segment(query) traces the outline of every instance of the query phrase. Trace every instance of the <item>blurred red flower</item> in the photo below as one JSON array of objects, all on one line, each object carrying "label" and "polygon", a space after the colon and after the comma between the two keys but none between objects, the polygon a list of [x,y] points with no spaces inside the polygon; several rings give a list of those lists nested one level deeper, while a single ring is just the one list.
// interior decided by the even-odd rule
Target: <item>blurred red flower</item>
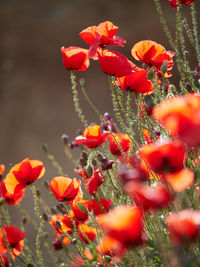
[{"label": "blurred red flower", "polygon": [[147,70],[143,69],[138,69],[137,71],[132,73],[132,74],[119,78],[117,78],[117,85],[123,90],[135,92],[138,92],[145,95],[149,95],[149,94],[153,93],[153,85],[151,81],[147,79]]},{"label": "blurred red flower", "polygon": [[107,138],[109,134],[110,133],[106,132],[101,133],[101,129],[100,125],[92,125],[85,129],[83,134],[81,137],[81,135],[76,137],[75,142],[78,144],[82,144],[88,147],[89,148],[95,148],[99,146],[106,141]]},{"label": "blurred red flower", "polygon": [[[23,232],[18,228],[16,226],[10,225],[6,225],[8,226],[4,226],[0,231],[0,251],[4,253],[7,252],[7,247],[6,242],[10,246],[12,257],[15,258],[15,256],[19,256],[21,252],[23,249],[24,243],[24,239],[27,234],[27,231]],[[4,235],[6,237],[7,241],[4,239]]]},{"label": "blurred red flower", "polygon": [[79,224],[78,229],[78,234],[81,239],[86,243],[89,243],[89,239],[91,241],[95,241],[94,240],[96,237],[96,229],[93,227],[89,226],[86,224]]},{"label": "blurred red flower", "polygon": [[86,188],[86,189],[89,193],[93,195],[97,191],[99,186],[104,182],[104,178],[101,173],[99,169],[96,169],[93,173],[89,180],[88,181],[85,188]]},{"label": "blurred red flower", "polygon": [[62,48],[61,46],[61,51],[63,58],[64,67],[69,70],[79,71],[83,71],[87,69],[88,68],[90,64],[88,55],[88,51],[89,50],[78,47],[73,46],[66,48],[63,46]]},{"label": "blurred red flower", "polygon": [[127,57],[120,53],[116,51],[110,50],[106,50],[98,49],[97,51],[99,64],[101,68],[102,71],[107,74],[110,75],[117,77],[122,77],[130,74],[138,69],[136,65],[133,62],[129,61]]},{"label": "blurred red flower", "polygon": [[98,201],[95,199],[92,200],[93,206],[93,211],[95,215],[96,216],[100,214],[102,214],[108,212],[112,204],[112,199],[99,199],[99,201]]},{"label": "blurred red flower", "polygon": [[190,4],[194,2],[194,0],[173,0],[169,0],[169,4],[174,8],[176,9],[178,5],[178,1],[179,1],[180,4],[186,4],[186,5]]},{"label": "blurred red flower", "polygon": [[[0,252],[0,256],[1,258],[0,263],[0,267],[9,267],[9,262],[7,256],[3,253]],[[4,265],[3,266],[1,262],[3,262]]]},{"label": "blurred red flower", "polygon": [[[87,200],[83,199],[79,199],[81,200],[75,201],[72,203],[72,210],[74,214],[74,217],[79,221],[85,221],[88,217],[88,213],[87,211],[91,212],[92,208],[92,201]],[[83,211],[80,207],[80,205],[82,206],[84,210]]]},{"label": "blurred red flower", "polygon": [[73,202],[75,199],[76,198],[80,198],[82,197],[81,184],[76,178],[73,179],[61,176],[60,176],[53,178],[53,179],[49,185],[50,188],[53,193],[59,202],[60,201],[66,201],[69,203]]},{"label": "blurred red flower", "polygon": [[0,198],[3,198],[5,203],[9,205],[17,205],[22,199],[24,195],[24,190],[20,191],[17,193],[12,194],[7,191],[4,180],[0,182]]},{"label": "blurred red flower", "polygon": [[145,161],[153,171],[158,173],[171,172],[175,172],[180,170],[183,169],[186,157],[186,153],[184,148],[182,144],[178,141],[160,141],[156,143],[147,144],[141,147],[139,154],[140,154],[141,159]]},{"label": "blurred red flower", "polygon": [[200,95],[189,94],[182,96],[176,96],[172,98],[166,100],[162,102],[157,106],[153,110],[153,117],[157,120],[169,131],[172,136],[178,136],[183,142],[189,146],[199,146],[200,144]]},{"label": "blurred red flower", "polygon": [[188,244],[195,241],[198,236],[199,236],[200,226],[200,212],[198,211],[191,210],[187,209],[189,210],[183,210],[178,213],[172,213],[168,216],[167,221],[167,226],[172,242],[176,245]]},{"label": "blurred red flower", "polygon": [[125,40],[115,35],[118,29],[118,27],[113,24],[113,23],[109,21],[104,21],[106,22],[101,23],[97,26],[91,26],[87,28],[80,32],[81,37],[86,43],[90,45],[89,53],[89,57],[94,57],[99,46],[103,48],[104,48],[109,45],[114,46],[119,46],[123,47],[123,46],[126,42]]},{"label": "blurred red flower", "polygon": [[45,172],[45,169],[42,162],[37,160],[29,160],[29,158],[26,158],[21,162],[12,167],[10,171],[4,180],[7,191],[11,194],[17,194],[24,189],[24,188],[43,176]]},{"label": "blurred red flower", "polygon": [[143,226],[142,221],[143,213],[141,209],[133,206],[118,206],[106,214],[102,214],[97,217],[97,221],[103,229],[105,233],[122,243],[125,246],[132,246],[141,244],[143,241]]}]

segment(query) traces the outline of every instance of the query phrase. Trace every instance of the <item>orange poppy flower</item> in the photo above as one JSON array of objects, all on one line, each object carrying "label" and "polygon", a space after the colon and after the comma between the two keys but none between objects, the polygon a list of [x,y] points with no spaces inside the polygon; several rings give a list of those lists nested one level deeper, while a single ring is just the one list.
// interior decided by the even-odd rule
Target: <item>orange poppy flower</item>
[{"label": "orange poppy flower", "polygon": [[[2,266],[6,267],[9,267],[9,262],[7,256],[3,253],[0,252],[1,261],[0,262],[0,267],[4,267]],[[3,266],[1,262],[3,262],[4,265]]]},{"label": "orange poppy flower", "polygon": [[137,70],[137,67],[133,62],[129,61],[127,57],[120,53],[116,51],[110,50],[106,50],[98,49],[97,51],[99,64],[102,71],[107,74],[110,75],[117,77],[122,77],[128,75]]},{"label": "orange poppy flower", "polygon": [[[19,256],[21,252],[23,249],[24,243],[24,239],[27,234],[27,231],[23,232],[18,228],[17,227],[12,225],[8,225],[3,227],[3,232],[0,229],[0,251],[4,253],[7,252],[7,248],[6,243],[10,246],[12,257],[15,258],[15,256]],[[4,238],[4,235],[6,236],[7,242],[6,241]],[[4,234],[3,233],[4,232]]]},{"label": "orange poppy flower", "polygon": [[[112,133],[112,135],[110,134],[108,138],[109,142],[109,149],[112,154],[120,156],[122,153],[122,151],[127,153],[130,147],[131,141],[128,135],[120,133]],[[121,146],[121,150],[120,148]]]},{"label": "orange poppy flower", "polygon": [[134,45],[131,51],[132,56],[137,60],[141,61],[146,64],[152,66],[154,66],[159,72],[164,62],[166,62],[167,66],[167,77],[171,76],[170,72],[168,72],[172,69],[173,65],[173,61],[172,58],[173,58],[175,54],[174,53],[170,51],[166,51],[164,47],[161,45],[157,43],[150,40],[146,40],[138,42]]},{"label": "orange poppy flower", "polygon": [[106,141],[107,138],[109,134],[110,133],[106,132],[101,133],[101,129],[100,125],[92,125],[84,130],[84,132],[82,136],[81,135],[76,137],[75,142],[78,144],[82,144],[88,147],[89,148],[95,148],[99,146]]},{"label": "orange poppy flower", "polygon": [[112,199],[99,199],[99,201],[98,201],[95,199],[92,200],[93,207],[93,211],[95,215],[96,216],[100,214],[102,214],[108,212],[112,204]]},{"label": "orange poppy flower", "polygon": [[96,229],[92,227],[85,224],[79,224],[78,229],[78,234],[81,239],[86,243],[89,243],[89,239],[91,241],[95,241],[94,240],[96,237]]},{"label": "orange poppy flower", "polygon": [[182,169],[185,162],[186,155],[185,150],[183,146],[180,142],[176,141],[168,141],[164,142],[162,141],[158,141],[160,142],[143,145],[140,150],[140,156],[149,166],[153,171],[159,173],[170,172],[174,172],[178,171]]},{"label": "orange poppy flower", "polygon": [[137,206],[142,208],[146,211],[150,209],[157,210],[168,206],[172,200],[172,197],[170,192],[166,186],[162,184],[157,184],[157,185],[153,187],[149,187],[141,183],[130,182],[125,186],[126,190],[130,196],[132,196]]},{"label": "orange poppy flower", "polygon": [[187,169],[183,169],[179,171],[174,173],[165,175],[165,178],[169,184],[170,184],[174,191],[179,192],[183,191],[193,184],[194,178],[194,174],[191,170]]},{"label": "orange poppy flower", "polygon": [[138,92],[144,95],[148,95],[154,92],[153,90],[153,86],[152,81],[148,80],[147,77],[147,70],[143,69],[138,69],[137,71],[132,73],[132,74],[119,78],[117,78],[117,85],[123,90],[127,91]]},{"label": "orange poppy flower", "polygon": [[178,213],[172,213],[168,216],[167,221],[167,226],[170,236],[172,242],[176,245],[188,244],[194,242],[197,238],[199,236],[200,226],[200,213],[199,211],[189,210],[183,210]]},{"label": "orange poppy flower", "polygon": [[97,221],[103,229],[105,232],[107,234],[113,238],[116,239],[124,245],[127,246],[138,245],[142,243],[143,239],[143,228],[142,219],[143,213],[141,209],[133,206],[118,206],[106,214],[102,214],[97,217]]},{"label": "orange poppy flower", "polygon": [[172,136],[178,136],[183,142],[189,146],[196,146],[200,145],[200,95],[189,94],[182,96],[176,96],[172,98],[166,100],[162,102],[157,106],[153,110],[153,117],[157,120],[169,131]]},{"label": "orange poppy flower", "polygon": [[93,173],[93,174],[90,178],[88,182],[85,187],[88,192],[93,195],[98,189],[98,188],[104,181],[105,180],[101,173],[99,169],[96,169]]},{"label": "orange poppy flower", "polygon": [[[176,9],[178,5],[178,1],[176,0],[169,0],[169,4],[175,9]],[[179,3],[182,4],[186,4],[186,5],[190,4],[194,2],[194,0],[179,0]]]},{"label": "orange poppy flower", "polygon": [[73,46],[66,48],[63,46],[62,48],[61,46],[61,51],[63,58],[64,67],[69,70],[78,71],[83,71],[87,69],[89,67],[90,63],[88,55],[88,51],[89,50],[78,47]]},{"label": "orange poppy flower", "polygon": [[77,201],[72,203],[72,210],[74,213],[74,217],[79,221],[84,221],[88,219],[88,212],[86,211],[81,210],[79,207],[79,205],[83,205],[81,206],[85,207],[85,210],[88,210],[90,213],[92,209],[92,202],[88,200],[82,199],[81,199]]},{"label": "orange poppy flower", "polygon": [[6,165],[2,164],[0,166],[0,176],[2,176],[5,170],[5,166]]},{"label": "orange poppy flower", "polygon": [[9,193],[6,188],[4,180],[0,182],[0,198],[3,198],[4,199],[4,203],[8,204],[9,205],[17,205],[22,199],[24,195],[24,190],[17,192],[19,193],[11,194]]},{"label": "orange poppy flower", "polygon": [[81,184],[76,178],[73,179],[61,176],[60,176],[53,178],[53,179],[49,185],[50,188],[53,193],[59,202],[60,201],[66,201],[69,203],[73,202],[75,199],[76,198],[82,197]]},{"label": "orange poppy flower", "polygon": [[105,236],[101,239],[100,243],[101,244],[97,246],[97,250],[102,254],[107,255],[111,257],[117,257],[118,259],[118,260],[122,258],[126,251],[126,249],[121,242],[120,242],[114,238],[109,236]]},{"label": "orange poppy flower", "polygon": [[99,46],[103,48],[104,48],[109,45],[114,46],[119,46],[123,47],[123,46],[126,42],[125,40],[115,35],[118,29],[118,27],[113,24],[113,23],[109,21],[104,21],[106,22],[101,23],[97,26],[91,26],[87,28],[80,32],[81,37],[86,43],[90,45],[89,53],[89,57],[91,57],[95,56],[97,49]]},{"label": "orange poppy flower", "polygon": [[10,171],[4,180],[7,191],[11,194],[16,194],[23,190],[24,188],[43,176],[45,172],[45,169],[42,162],[37,160],[29,160],[29,158],[26,158],[21,162],[12,167]]}]

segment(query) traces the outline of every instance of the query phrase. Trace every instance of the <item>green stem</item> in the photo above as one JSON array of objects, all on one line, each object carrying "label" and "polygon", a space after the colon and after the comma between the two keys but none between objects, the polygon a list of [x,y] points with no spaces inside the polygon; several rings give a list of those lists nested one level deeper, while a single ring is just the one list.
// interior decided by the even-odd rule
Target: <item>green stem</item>
[{"label": "green stem", "polygon": [[40,226],[38,230],[38,232],[36,238],[36,251],[39,262],[41,267],[44,267],[42,256],[40,249],[40,240],[41,236],[44,226],[44,222],[42,216],[40,216],[39,210],[38,199],[37,192],[35,187],[32,183],[31,186],[31,187],[34,199],[34,205],[35,213],[40,222]]}]

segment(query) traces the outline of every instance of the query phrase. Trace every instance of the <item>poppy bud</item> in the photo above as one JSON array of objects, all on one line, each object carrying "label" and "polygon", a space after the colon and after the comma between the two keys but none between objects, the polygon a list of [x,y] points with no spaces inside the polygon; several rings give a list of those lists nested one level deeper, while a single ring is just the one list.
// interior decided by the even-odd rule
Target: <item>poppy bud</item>
[{"label": "poppy bud", "polygon": [[75,149],[73,148],[78,147],[78,144],[76,142],[72,141],[72,142],[68,144],[68,145],[70,149]]},{"label": "poppy bud", "polygon": [[66,209],[64,205],[61,203],[56,206],[56,207],[58,211],[64,214],[66,213]]},{"label": "poppy bud", "polygon": [[51,209],[50,209],[52,214],[55,215],[53,214],[57,214],[57,213],[56,209],[52,207]]},{"label": "poppy bud", "polygon": [[186,83],[185,86],[188,92],[191,92],[192,91],[192,87],[190,83]]},{"label": "poppy bud", "polygon": [[61,229],[61,223],[58,221],[56,221],[55,224],[57,228]]},{"label": "poppy bud", "polygon": [[98,161],[103,162],[104,160],[104,156],[103,158],[102,154],[98,154],[97,157]]},{"label": "poppy bud", "polygon": [[184,54],[185,60],[188,60],[189,56],[189,51],[185,50],[187,51],[184,51]]},{"label": "poppy bud", "polygon": [[85,85],[85,79],[83,78],[82,77],[79,81],[80,85],[83,86]]},{"label": "poppy bud", "polygon": [[22,218],[22,223],[25,224],[27,223],[28,219],[25,217]]},{"label": "poppy bud", "polygon": [[49,152],[48,151],[48,147],[47,144],[43,144],[45,145],[42,145],[42,148],[45,153]]},{"label": "poppy bud", "polygon": [[150,80],[153,78],[153,73],[154,75],[153,69],[150,69],[147,74],[147,79]]},{"label": "poppy bud", "polygon": [[59,238],[56,238],[53,243],[53,246],[55,250],[61,250],[62,248],[62,244]]},{"label": "poppy bud", "polygon": [[92,159],[92,165],[96,167],[97,167],[97,161],[94,159]]},{"label": "poppy bud", "polygon": [[88,158],[88,156],[87,152],[83,151],[81,154],[81,158],[85,160],[86,162]]},{"label": "poppy bud", "polygon": [[93,172],[93,167],[91,165],[87,165],[86,170],[86,171],[90,178],[92,176]]},{"label": "poppy bud", "polygon": [[167,71],[168,67],[167,66],[167,62],[165,60],[161,67],[161,71],[164,75]]},{"label": "poppy bud", "polygon": [[28,265],[27,263],[27,267],[35,267],[33,265],[29,263]]},{"label": "poppy bud", "polygon": [[44,239],[47,239],[49,236],[50,235],[46,232],[44,232],[43,235]]},{"label": "poppy bud", "polygon": [[110,114],[106,112],[105,114],[104,112],[103,118],[106,122],[111,120],[112,118]]},{"label": "poppy bud", "polygon": [[45,212],[44,214],[43,212],[42,217],[44,221],[48,221],[48,216]]},{"label": "poppy bud", "polygon": [[83,203],[78,202],[77,204],[79,209],[83,212],[88,213],[88,211],[86,207]]},{"label": "poppy bud", "polygon": [[61,139],[63,142],[65,146],[67,144],[69,139],[68,135],[64,134],[61,136]]},{"label": "poppy bud", "polygon": [[85,159],[81,158],[80,157],[79,163],[82,168],[83,168],[87,165],[87,161]]}]

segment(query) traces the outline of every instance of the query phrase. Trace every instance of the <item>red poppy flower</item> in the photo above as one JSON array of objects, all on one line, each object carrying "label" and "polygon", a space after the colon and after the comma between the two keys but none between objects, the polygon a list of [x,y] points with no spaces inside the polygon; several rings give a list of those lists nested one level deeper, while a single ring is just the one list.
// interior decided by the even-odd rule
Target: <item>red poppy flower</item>
[{"label": "red poppy flower", "polygon": [[[7,256],[3,253],[0,252],[1,261],[0,262],[0,267],[9,267],[9,262]],[[3,266],[1,262],[3,262],[4,265]]]},{"label": "red poppy flower", "polygon": [[98,189],[99,186],[104,182],[104,178],[101,173],[99,169],[98,169],[94,171],[93,174],[89,180],[85,188],[86,188],[86,189],[89,193],[93,195]]},{"label": "red poppy flower", "polygon": [[2,164],[0,166],[0,176],[2,176],[5,170],[5,166],[6,165]]},{"label": "red poppy flower", "polygon": [[[88,217],[88,212],[86,211],[89,211],[89,213],[92,209],[92,202],[88,200],[82,199],[81,199],[77,201],[72,203],[72,210],[74,213],[74,217],[79,221],[85,221]],[[83,211],[80,207],[80,204],[84,209]]]},{"label": "red poppy flower", "polygon": [[117,85],[123,90],[127,91],[138,92],[145,95],[149,95],[149,94],[153,93],[153,85],[151,81],[147,79],[147,70],[143,69],[138,69],[137,71],[129,75],[119,78],[117,78]]},{"label": "red poppy flower", "polygon": [[167,65],[167,71],[165,76],[167,77],[171,76],[170,71],[171,70],[173,66],[173,62],[172,58],[173,58],[175,54],[174,53],[170,51],[166,51],[164,47],[161,45],[157,43],[150,40],[146,40],[138,42],[134,45],[131,51],[132,56],[137,60],[141,61],[146,64],[152,66],[153,66],[160,72],[161,67],[165,61]]},{"label": "red poppy flower", "polygon": [[142,243],[143,239],[143,230],[142,219],[143,213],[141,209],[133,206],[118,206],[106,214],[102,214],[97,217],[97,221],[103,229],[105,233],[122,243],[123,245],[127,246],[138,245]]},{"label": "red poppy flower", "polygon": [[100,214],[102,214],[109,211],[110,208],[112,204],[112,199],[101,199],[98,201],[95,199],[92,200],[93,206],[93,211],[95,215],[96,216]]},{"label": "red poppy flower", "polygon": [[76,180],[76,178],[73,179],[61,176],[60,176],[53,178],[53,179],[49,185],[50,188],[53,193],[59,202],[60,201],[66,201],[69,203],[73,202],[75,198],[76,198],[82,197],[82,192],[80,187],[81,185],[80,181]]},{"label": "red poppy flower", "polygon": [[94,240],[96,237],[96,229],[92,227],[85,224],[79,224],[78,228],[78,232],[79,236],[85,243],[89,243],[89,239],[91,241],[95,241]]},{"label": "red poppy flower", "polygon": [[165,175],[165,178],[169,184],[170,184],[174,191],[179,192],[183,191],[193,184],[194,178],[194,174],[191,170],[187,169],[183,169],[179,171],[174,173]]},{"label": "red poppy flower", "polygon": [[90,64],[88,55],[88,51],[89,50],[78,47],[73,46],[66,48],[65,47],[61,47],[61,51],[63,58],[64,67],[69,70],[79,71],[83,71],[87,69],[88,68]]},{"label": "red poppy flower", "polygon": [[[69,234],[73,233],[73,227],[74,229],[73,220],[75,224],[77,227],[79,223],[74,216],[74,212],[73,214],[72,210],[70,214],[56,214],[52,216],[51,217],[51,221],[49,221],[49,224],[53,226],[58,234],[69,233]],[[60,228],[58,227],[57,226],[56,222],[59,222],[60,224]]]},{"label": "red poppy flower", "polygon": [[109,45],[114,46],[119,46],[123,47],[123,46],[126,42],[125,40],[115,35],[118,29],[118,27],[113,24],[113,23],[109,21],[104,21],[106,22],[101,23],[97,26],[91,26],[87,28],[80,32],[81,37],[86,43],[90,45],[89,53],[89,57],[91,57],[95,56],[97,49],[99,46],[103,48],[104,48]]},{"label": "red poppy flower", "polygon": [[75,140],[76,143],[78,144],[82,144],[88,147],[89,148],[95,148],[99,146],[106,141],[107,138],[109,134],[110,133],[106,132],[101,133],[101,129],[100,125],[92,125],[84,130],[84,132],[82,136],[77,136]]},{"label": "red poppy flower", "polygon": [[24,188],[43,176],[45,172],[45,169],[42,162],[37,160],[29,160],[29,158],[26,158],[21,162],[12,167],[10,171],[7,175],[4,181],[7,191],[11,194],[16,194],[23,190]]},{"label": "red poppy flower", "polygon": [[172,136],[178,136],[183,142],[189,146],[196,146],[200,145],[200,95],[189,94],[182,96],[176,96],[172,98],[166,100],[162,102],[156,107],[154,108],[153,113],[153,117],[157,120],[170,132]]},{"label": "red poppy flower", "polygon": [[140,150],[140,156],[149,166],[152,170],[158,173],[169,172],[174,172],[178,171],[182,169],[185,161],[186,155],[185,150],[183,146],[180,142],[176,141],[170,141],[166,142],[160,142],[144,145]]},{"label": "red poppy flower", "polygon": [[17,205],[22,199],[24,195],[24,190],[17,192],[19,193],[11,194],[9,193],[6,188],[4,180],[1,182],[0,183],[0,198],[3,198],[5,203],[9,205]]},{"label": "red poppy flower", "polygon": [[120,242],[114,238],[109,236],[105,236],[101,239],[100,243],[101,244],[97,246],[97,251],[98,251],[102,254],[107,255],[111,257],[117,257],[118,259],[118,260],[122,258],[126,251],[126,249],[121,242]]},{"label": "red poppy flower", "polygon": [[[7,248],[6,243],[10,246],[12,254],[12,258],[16,258],[14,257],[20,255],[24,245],[24,239],[27,234],[27,231],[23,232],[18,228],[17,227],[12,225],[8,225],[3,227],[3,232],[0,229],[0,251],[4,253],[7,252]],[[4,236],[6,237],[7,241],[7,243],[5,239],[4,240]],[[3,233],[4,232],[4,234]]]},{"label": "red poppy flower", "polygon": [[[113,133],[111,134],[110,134],[108,139],[109,141],[109,147],[110,151],[112,154],[120,156],[122,153],[122,151],[127,153],[130,147],[131,141],[128,135],[120,133]],[[121,150],[120,148],[121,146]]]},{"label": "red poppy flower", "polygon": [[97,52],[98,56],[98,60],[102,71],[107,74],[110,75],[117,77],[122,77],[128,75],[137,70],[137,66],[135,64],[128,60],[128,58],[117,51],[107,50],[98,49]]},{"label": "red poppy flower", "polygon": [[166,207],[171,203],[172,197],[170,192],[166,186],[162,184],[158,184],[154,187],[150,187],[146,186],[141,183],[129,182],[126,186],[126,191],[130,194],[128,195],[132,196],[137,206],[142,208],[146,211],[150,209],[157,210]]},{"label": "red poppy flower", "polygon": [[[176,9],[178,5],[178,1],[176,0],[169,0],[169,4],[175,9]],[[179,3],[182,4],[186,4],[186,5],[190,4],[194,2],[194,0],[179,0]]]},{"label": "red poppy flower", "polygon": [[167,221],[167,226],[172,242],[176,245],[188,244],[195,241],[198,236],[199,236],[200,226],[200,213],[199,211],[189,210],[183,210],[178,213],[172,213],[168,216]]}]

